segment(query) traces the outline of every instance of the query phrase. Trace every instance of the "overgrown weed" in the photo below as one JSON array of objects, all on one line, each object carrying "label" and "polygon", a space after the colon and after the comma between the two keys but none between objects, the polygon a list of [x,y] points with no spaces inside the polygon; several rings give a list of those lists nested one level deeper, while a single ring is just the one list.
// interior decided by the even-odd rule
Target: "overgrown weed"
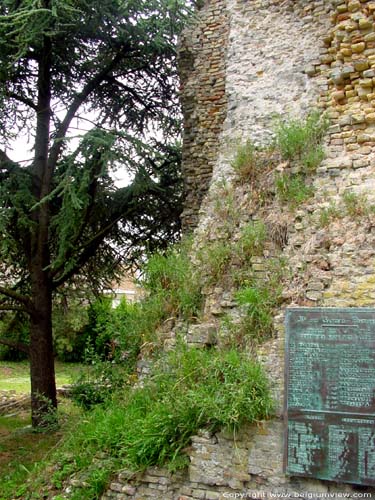
[{"label": "overgrown weed", "polygon": [[356,218],[368,215],[375,212],[375,207],[369,203],[366,195],[362,193],[360,194],[353,191],[345,191],[342,198],[347,216],[348,215],[351,217]]},{"label": "overgrown weed", "polygon": [[313,172],[324,158],[324,152],[322,146],[322,141],[329,126],[329,122],[327,117],[314,109],[305,119],[296,119],[290,118],[284,121],[280,121],[277,126],[275,131],[276,137],[276,145],[280,152],[283,160],[296,161],[300,162],[305,173]]},{"label": "overgrown weed", "polygon": [[[269,195],[275,192],[280,201],[294,209],[313,195],[314,191],[307,179],[317,168],[324,158],[323,139],[329,126],[328,118],[315,109],[304,119],[289,118],[285,120],[280,119],[275,129],[275,138],[273,143],[264,149],[258,148],[249,140],[239,146],[232,162],[232,166],[238,181],[246,181],[252,188],[260,206],[269,200]],[[280,163],[280,159],[287,161],[287,168],[284,173],[275,176],[274,190],[265,181],[267,174]],[[290,171],[291,167],[297,168],[298,172],[294,173]]]},{"label": "overgrown weed", "polygon": [[331,222],[343,216],[344,215],[343,213],[334,202],[332,202],[326,207],[320,210],[319,215],[319,225],[322,227],[328,227]]},{"label": "overgrown weed", "polygon": [[301,174],[292,175],[284,173],[275,177],[275,182],[276,194],[281,202],[287,204],[292,208],[296,208],[312,196],[314,192],[313,186],[306,184],[306,178]]},{"label": "overgrown weed", "polygon": [[[126,467],[136,471],[152,465],[168,465],[173,470],[187,464],[183,457],[183,450],[189,445],[191,436],[204,429],[214,432],[223,427],[233,431],[246,422],[251,423],[270,417],[272,413],[272,403],[266,378],[260,366],[245,355],[235,350],[224,351],[191,349],[180,344],[176,350],[161,357],[143,387],[128,388],[121,392],[106,405],[97,407],[83,419],[75,432],[65,439],[64,444],[52,458],[59,466],[51,478],[57,488],[61,488],[67,479],[81,474],[86,486],[76,489],[72,498],[93,499],[99,497],[111,472],[117,467]],[[100,477],[93,473],[100,470]]]}]

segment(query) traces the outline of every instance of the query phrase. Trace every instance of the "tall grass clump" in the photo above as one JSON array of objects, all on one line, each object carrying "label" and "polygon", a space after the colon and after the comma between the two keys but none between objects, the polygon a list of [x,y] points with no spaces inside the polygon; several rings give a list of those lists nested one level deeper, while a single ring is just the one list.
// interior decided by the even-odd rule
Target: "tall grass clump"
[{"label": "tall grass clump", "polygon": [[265,223],[261,220],[251,222],[244,226],[241,231],[240,236],[238,243],[238,252],[241,254],[242,258],[250,258],[254,256],[262,256],[267,238],[267,228]]},{"label": "tall grass clump", "polygon": [[231,164],[232,168],[239,178],[250,181],[254,180],[257,173],[257,151],[253,143],[249,139],[244,143],[239,145],[236,152],[235,156]]},{"label": "tall grass clump", "polygon": [[263,341],[272,336],[273,328],[273,319],[275,307],[279,304],[281,291],[280,287],[272,288],[261,284],[255,285],[245,287],[239,290],[236,295],[236,299],[238,304],[243,307],[245,314],[242,320],[241,325],[242,335],[247,337],[256,343]]},{"label": "tall grass clump", "polygon": [[186,242],[171,248],[162,254],[155,254],[150,257],[144,268],[144,272],[142,285],[149,293],[146,303],[155,301],[159,303],[163,306],[163,315],[180,315],[185,319],[191,319],[199,314],[202,299],[198,274],[194,272],[188,253],[189,251],[189,246]]},{"label": "tall grass clump", "polygon": [[369,204],[367,197],[364,193],[357,193],[353,191],[345,191],[342,198],[344,205],[346,214],[354,218],[364,216],[374,212],[374,207]]},{"label": "tall grass clump", "polygon": [[214,284],[221,280],[227,271],[233,255],[233,248],[230,242],[218,240],[208,243],[198,254],[199,266],[205,277],[206,284]]},{"label": "tall grass clump", "polygon": [[[235,335],[238,345],[247,344],[255,345],[266,340],[272,336],[273,332],[273,321],[275,309],[280,305],[282,297],[282,282],[287,270],[285,260],[279,257],[265,259],[265,276],[260,279],[255,274],[244,282],[241,287],[235,295],[236,303],[242,307],[244,314],[239,325],[237,325]],[[228,331],[230,331],[235,325],[229,325]]]},{"label": "tall grass clump", "polygon": [[319,223],[320,227],[328,227],[332,222],[332,221],[336,220],[344,215],[340,210],[337,205],[333,202],[326,207],[320,210],[319,215]]},{"label": "tall grass clump", "polygon": [[322,144],[323,139],[329,125],[327,118],[318,111],[312,111],[305,120],[299,119],[290,119],[279,123],[276,129],[276,144],[284,160],[296,161],[300,161],[306,172],[314,171],[323,159],[324,155]]},{"label": "tall grass clump", "polygon": [[314,191],[312,186],[306,184],[306,180],[305,176],[301,174],[297,175],[281,174],[275,177],[275,187],[276,193],[280,201],[289,205],[290,207],[295,208],[307,200],[313,195]]},{"label": "tall grass clump", "polygon": [[104,454],[100,462],[101,477],[107,477],[105,471],[114,467],[126,467],[134,471],[142,470],[149,466],[169,464],[170,469],[174,470],[185,465],[184,450],[190,443],[191,437],[202,428],[213,432],[223,428],[235,431],[241,424],[256,422],[270,417],[272,413],[272,403],[266,378],[259,364],[235,350],[228,351],[191,349],[181,345],[176,350],[160,358],[152,374],[142,387],[126,389],[107,405],[95,408],[64,443],[63,448],[53,458],[60,465],[52,480],[60,484],[65,478],[84,470],[87,486],[81,489],[75,498],[99,498],[98,483],[89,475],[90,466],[96,458],[97,450]]}]

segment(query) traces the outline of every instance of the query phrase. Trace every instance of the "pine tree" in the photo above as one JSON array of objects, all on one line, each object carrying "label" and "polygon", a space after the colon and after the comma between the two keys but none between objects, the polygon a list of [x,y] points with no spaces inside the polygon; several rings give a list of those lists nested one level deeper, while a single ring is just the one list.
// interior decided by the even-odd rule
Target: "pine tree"
[{"label": "pine tree", "polygon": [[[128,261],[142,254],[147,243],[149,250],[175,237],[179,229],[178,216],[181,210],[181,180],[179,170],[180,155],[178,146],[172,142],[178,128],[178,107],[176,101],[176,38],[189,13],[184,1],[175,0],[2,0],[0,7],[0,131],[3,146],[0,151],[0,310],[26,313],[31,322],[29,351],[31,380],[33,426],[43,426],[48,409],[57,405],[53,355],[51,314],[53,299],[60,287],[82,282],[94,288],[110,278],[124,259]],[[14,138],[26,130],[33,142],[33,159],[16,163],[6,152]],[[111,174],[118,167],[127,167],[134,180],[125,188],[115,188]],[[88,132],[73,140],[77,120],[90,122]],[[152,139],[156,127],[162,139]]]}]

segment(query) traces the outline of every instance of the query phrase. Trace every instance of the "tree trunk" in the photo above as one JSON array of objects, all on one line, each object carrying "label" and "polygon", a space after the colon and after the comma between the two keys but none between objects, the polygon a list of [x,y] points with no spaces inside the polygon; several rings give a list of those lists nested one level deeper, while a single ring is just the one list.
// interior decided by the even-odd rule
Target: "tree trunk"
[{"label": "tree trunk", "polygon": [[[39,208],[32,213],[35,224],[30,240],[29,268],[30,272],[33,309],[30,322],[30,365],[31,387],[31,410],[33,427],[46,427],[56,422],[56,411],[57,405],[52,336],[52,288],[48,269],[50,264],[49,241],[49,232],[50,216],[48,200],[44,200]],[[41,202],[51,191],[52,168],[48,168],[48,156],[50,136],[50,121],[52,49],[50,36],[43,36],[43,43],[39,52],[38,81],[37,85],[38,91],[37,116],[35,146],[35,155],[33,169],[38,181],[35,186],[35,198]],[[42,5],[45,9],[50,9],[51,0],[43,0]]]},{"label": "tree trunk", "polygon": [[52,336],[52,293],[48,281],[42,271],[34,276],[32,285],[34,313],[31,317],[30,328],[30,365],[31,387],[31,403],[32,427],[46,427],[56,423],[56,412],[57,404]]}]

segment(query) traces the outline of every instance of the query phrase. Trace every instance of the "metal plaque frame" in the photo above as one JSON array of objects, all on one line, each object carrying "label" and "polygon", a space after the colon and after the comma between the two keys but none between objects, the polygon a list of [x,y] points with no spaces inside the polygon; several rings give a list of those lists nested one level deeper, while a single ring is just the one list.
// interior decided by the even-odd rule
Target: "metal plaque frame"
[{"label": "metal plaque frame", "polygon": [[284,472],[289,475],[315,478],[355,484],[375,486],[375,308],[288,308],[286,312],[286,338],[284,416],[285,428],[284,451]]}]

